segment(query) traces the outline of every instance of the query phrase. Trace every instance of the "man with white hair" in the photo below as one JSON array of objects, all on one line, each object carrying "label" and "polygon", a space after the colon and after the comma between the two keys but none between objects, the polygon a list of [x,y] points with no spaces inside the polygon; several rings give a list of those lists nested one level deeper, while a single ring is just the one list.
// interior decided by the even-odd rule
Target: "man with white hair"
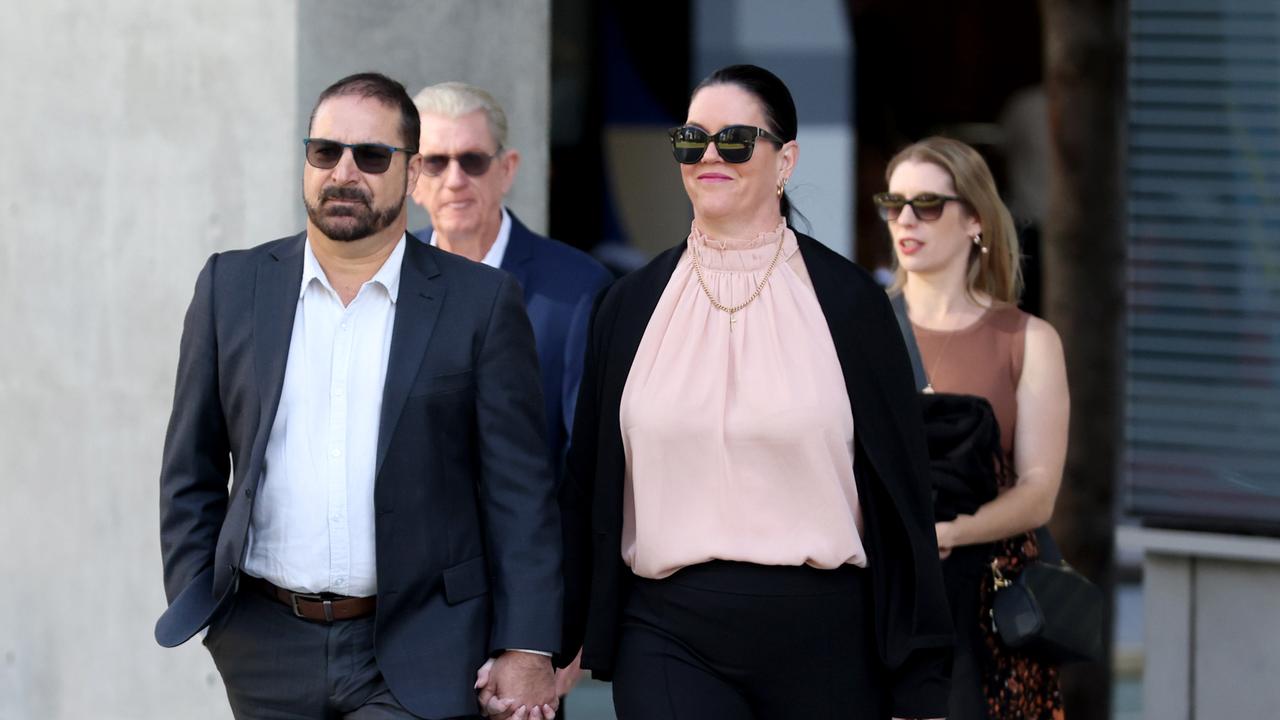
[{"label": "man with white hair", "polygon": [[[504,110],[487,91],[459,82],[445,82],[425,88],[413,98],[422,119],[419,149],[424,166],[412,198],[430,214],[431,225],[414,233],[436,247],[512,273],[523,288],[525,306],[534,330],[544,395],[549,458],[559,479],[572,425],[592,301],[613,278],[601,264],[577,249],[528,230],[502,202],[513,184],[521,155],[507,144],[508,123]],[[577,675],[576,669],[560,673],[560,691],[567,692]]]}]

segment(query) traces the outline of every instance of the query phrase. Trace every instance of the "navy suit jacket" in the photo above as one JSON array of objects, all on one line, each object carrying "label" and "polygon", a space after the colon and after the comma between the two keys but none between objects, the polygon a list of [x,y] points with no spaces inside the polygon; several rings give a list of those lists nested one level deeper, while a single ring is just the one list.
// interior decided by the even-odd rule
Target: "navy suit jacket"
[{"label": "navy suit jacket", "polygon": [[[410,236],[406,244],[381,407],[374,490],[377,596],[375,648],[379,669],[400,703],[424,718],[475,715],[474,672],[492,652],[514,648],[558,650],[562,603],[561,540],[554,479],[547,461],[533,337],[516,282],[507,274],[433,248]],[[279,404],[302,276],[305,233],[249,249],[213,255],[200,274],[184,324],[173,409],[164,449],[160,482],[160,527],[168,608],[156,624],[156,639],[166,647],[184,642],[230,604],[236,589],[267,442]]]},{"label": "navy suit jacket", "polygon": [[[514,276],[523,289],[525,306],[534,331],[540,368],[547,424],[547,441],[554,472],[560,477],[573,423],[574,410],[582,372],[589,320],[594,298],[614,280],[612,274],[602,265],[585,253],[568,245],[532,232],[508,209],[512,222],[509,241],[500,267]],[[429,240],[433,229],[426,227],[414,233],[419,239]]]}]

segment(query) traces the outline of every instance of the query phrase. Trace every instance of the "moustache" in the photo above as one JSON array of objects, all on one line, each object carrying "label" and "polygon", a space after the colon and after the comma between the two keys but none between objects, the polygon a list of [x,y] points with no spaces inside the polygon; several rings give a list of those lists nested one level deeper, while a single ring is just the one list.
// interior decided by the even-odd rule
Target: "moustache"
[{"label": "moustache", "polygon": [[352,187],[329,187],[322,190],[320,197],[321,202],[328,200],[357,201],[369,206],[371,200],[367,194],[358,188]]}]

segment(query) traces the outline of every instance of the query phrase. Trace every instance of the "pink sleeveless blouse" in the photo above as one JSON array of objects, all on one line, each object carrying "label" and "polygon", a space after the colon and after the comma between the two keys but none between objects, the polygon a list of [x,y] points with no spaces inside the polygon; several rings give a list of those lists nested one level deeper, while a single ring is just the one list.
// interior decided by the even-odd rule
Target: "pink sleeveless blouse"
[{"label": "pink sleeveless blouse", "polygon": [[[824,315],[806,276],[794,232],[783,226],[748,241],[710,239],[693,227],[687,247],[656,307],[635,356],[621,399],[620,417],[626,463],[621,557],[637,576],[660,579],[682,568],[713,559],[832,568],[848,563],[865,566],[867,561],[861,540],[861,516],[853,471],[853,417],[841,369]],[[712,306],[695,272],[690,252],[697,252],[707,286],[721,304],[729,308],[749,298],[776,257],[775,269],[757,298],[733,316]]]}]

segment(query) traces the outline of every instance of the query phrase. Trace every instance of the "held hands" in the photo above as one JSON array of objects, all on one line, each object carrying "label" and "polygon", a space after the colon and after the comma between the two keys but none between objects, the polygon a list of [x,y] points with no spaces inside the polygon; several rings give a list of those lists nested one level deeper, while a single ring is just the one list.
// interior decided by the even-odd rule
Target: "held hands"
[{"label": "held hands", "polygon": [[477,672],[477,680],[475,686],[482,715],[502,720],[552,720],[559,706],[556,690],[556,679],[549,657],[518,651],[507,651],[497,658],[488,660]]}]

